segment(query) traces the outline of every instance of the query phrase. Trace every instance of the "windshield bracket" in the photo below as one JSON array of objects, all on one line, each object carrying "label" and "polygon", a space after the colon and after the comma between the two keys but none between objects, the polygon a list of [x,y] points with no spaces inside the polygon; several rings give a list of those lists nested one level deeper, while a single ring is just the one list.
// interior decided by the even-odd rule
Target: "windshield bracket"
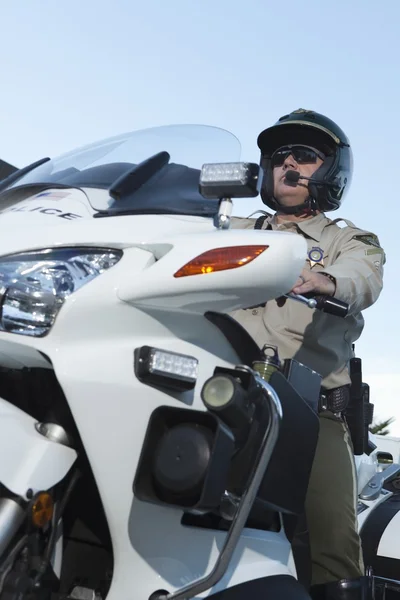
[{"label": "windshield bracket", "polygon": [[169,163],[170,155],[167,151],[163,151],[156,154],[142,162],[136,165],[126,173],[117,178],[109,188],[109,193],[112,198],[117,201],[127,195],[129,195],[135,192],[143,185],[147,182],[165,166]]}]

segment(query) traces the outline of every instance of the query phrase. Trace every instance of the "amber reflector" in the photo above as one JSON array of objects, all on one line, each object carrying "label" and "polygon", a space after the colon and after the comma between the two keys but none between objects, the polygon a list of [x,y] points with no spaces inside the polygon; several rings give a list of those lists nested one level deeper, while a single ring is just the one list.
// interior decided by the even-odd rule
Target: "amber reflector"
[{"label": "amber reflector", "polygon": [[268,245],[252,245],[248,246],[237,246],[218,248],[208,251],[198,256],[186,264],[174,274],[174,277],[182,277],[209,273],[237,268],[248,264],[268,248]]},{"label": "amber reflector", "polygon": [[53,500],[50,494],[43,492],[38,494],[34,501],[32,505],[31,512],[31,517],[33,525],[39,528],[42,528],[50,522],[53,516],[54,509],[54,505]]}]

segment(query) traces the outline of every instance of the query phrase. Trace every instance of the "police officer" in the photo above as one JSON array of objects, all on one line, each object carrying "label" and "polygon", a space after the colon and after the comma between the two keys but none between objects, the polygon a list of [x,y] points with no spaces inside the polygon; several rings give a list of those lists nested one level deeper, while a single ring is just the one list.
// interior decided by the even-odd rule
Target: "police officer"
[{"label": "police officer", "polygon": [[354,455],[349,430],[344,417],[350,394],[349,362],[353,354],[352,345],[359,337],[365,324],[361,312],[378,300],[383,284],[383,268],[385,256],[378,239],[372,232],[361,230],[348,220],[328,218],[325,213],[339,208],[350,185],[352,176],[352,153],[348,138],[338,125],[328,118],[316,112],[300,109],[280,118],[276,124],[264,130],[258,138],[264,176],[261,194],[263,202],[276,213],[256,219],[233,218],[232,228],[254,228],[293,232],[301,235],[307,240],[308,256],[301,274],[292,291],[297,294],[321,294],[333,296],[349,304],[349,315],[343,320],[290,300],[269,301],[266,306],[233,312],[232,316],[243,325],[261,347],[267,343],[277,346],[281,359],[294,358],[323,375],[320,411],[320,434],[306,500],[306,510],[311,548],[312,570],[312,597],[348,600],[367,598],[360,538],[357,531],[357,499]]}]

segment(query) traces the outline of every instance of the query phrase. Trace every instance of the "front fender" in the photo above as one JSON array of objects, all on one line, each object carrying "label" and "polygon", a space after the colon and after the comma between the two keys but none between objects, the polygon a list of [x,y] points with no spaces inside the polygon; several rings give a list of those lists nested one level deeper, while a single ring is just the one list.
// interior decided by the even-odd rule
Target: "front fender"
[{"label": "front fender", "polygon": [[27,500],[27,492],[30,488],[34,493],[47,490],[55,485],[64,478],[77,458],[77,454],[75,450],[64,445],[49,440],[38,432],[35,427],[36,420],[32,417],[0,397],[0,483],[13,493]]}]

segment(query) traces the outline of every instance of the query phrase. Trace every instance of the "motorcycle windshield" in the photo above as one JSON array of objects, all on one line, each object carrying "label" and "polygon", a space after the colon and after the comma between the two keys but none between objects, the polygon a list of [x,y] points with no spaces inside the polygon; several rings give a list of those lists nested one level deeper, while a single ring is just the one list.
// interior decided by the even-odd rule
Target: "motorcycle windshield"
[{"label": "motorcycle windshield", "polygon": [[[93,209],[100,212],[100,216],[111,216],[115,214],[186,214],[202,216],[212,216],[218,211],[218,202],[204,199],[199,192],[200,169],[204,163],[223,162],[235,162],[240,160],[241,148],[239,140],[231,133],[220,128],[202,125],[172,125],[141,130],[106,139],[74,150],[51,160],[32,170],[9,186],[8,191],[15,193],[16,188],[34,187],[44,189],[51,187],[67,187],[84,188]],[[105,190],[109,193],[95,193],[96,189]]]}]

